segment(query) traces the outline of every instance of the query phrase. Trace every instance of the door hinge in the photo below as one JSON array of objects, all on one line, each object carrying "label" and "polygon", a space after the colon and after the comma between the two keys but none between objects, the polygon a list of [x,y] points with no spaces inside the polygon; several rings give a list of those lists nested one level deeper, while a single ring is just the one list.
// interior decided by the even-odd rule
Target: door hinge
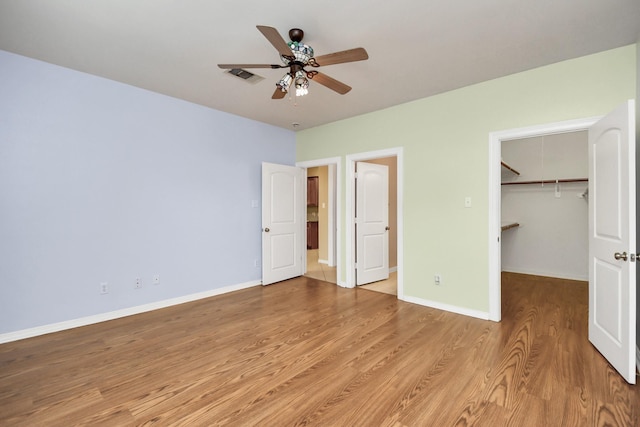
[{"label": "door hinge", "polygon": [[358,177],[358,172],[354,172],[354,178],[357,179]]}]

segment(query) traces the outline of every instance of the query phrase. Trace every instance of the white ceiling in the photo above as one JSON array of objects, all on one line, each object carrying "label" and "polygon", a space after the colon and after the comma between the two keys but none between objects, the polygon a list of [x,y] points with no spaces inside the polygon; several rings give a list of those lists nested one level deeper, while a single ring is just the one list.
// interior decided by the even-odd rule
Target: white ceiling
[{"label": "white ceiling", "polygon": [[[296,122],[300,130],[381,109],[468,85],[580,56],[635,43],[640,33],[640,0],[343,0],[339,2],[272,0],[0,0],[0,49],[118,81],[288,129]],[[298,27],[305,31],[304,41],[313,47],[317,56],[361,46],[367,49],[370,60],[322,67],[321,71],[353,87],[347,95],[340,95],[312,81],[309,96],[272,100],[271,96],[284,70],[260,69],[252,70],[266,79],[254,85],[223,73],[217,63],[279,63],[278,53],[257,29],[256,25],[274,26],[287,41],[289,28]]]}]

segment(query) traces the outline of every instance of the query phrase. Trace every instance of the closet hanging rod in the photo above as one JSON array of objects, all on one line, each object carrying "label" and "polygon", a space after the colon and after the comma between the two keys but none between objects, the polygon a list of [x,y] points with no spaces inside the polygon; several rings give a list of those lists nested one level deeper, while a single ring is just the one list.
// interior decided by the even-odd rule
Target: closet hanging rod
[{"label": "closet hanging rod", "polygon": [[502,185],[516,185],[537,184],[550,184],[561,183],[584,182],[588,182],[588,178],[576,178],[574,179],[568,179],[548,180],[526,181],[503,182]]}]

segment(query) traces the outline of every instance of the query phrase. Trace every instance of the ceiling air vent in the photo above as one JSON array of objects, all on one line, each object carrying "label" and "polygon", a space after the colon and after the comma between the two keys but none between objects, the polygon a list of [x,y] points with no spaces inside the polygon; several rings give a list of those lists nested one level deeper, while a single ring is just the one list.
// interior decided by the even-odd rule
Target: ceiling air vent
[{"label": "ceiling air vent", "polygon": [[234,68],[225,71],[225,73],[229,74],[236,77],[253,84],[265,79],[262,77],[246,70],[239,68]]}]

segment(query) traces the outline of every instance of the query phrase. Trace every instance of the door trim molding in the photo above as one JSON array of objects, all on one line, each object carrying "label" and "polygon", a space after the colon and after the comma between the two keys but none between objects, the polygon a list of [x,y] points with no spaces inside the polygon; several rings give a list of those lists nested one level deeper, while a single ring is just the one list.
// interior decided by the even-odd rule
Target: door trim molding
[{"label": "door trim molding", "polygon": [[489,271],[489,320],[499,322],[501,318],[501,223],[501,145],[503,141],[547,135],[579,131],[584,131],[599,120],[602,116],[550,123],[526,127],[497,131],[489,133],[489,189],[488,193],[489,221],[488,251]]},{"label": "door trim molding", "polygon": [[388,157],[396,157],[397,163],[397,264],[397,298],[404,301],[404,285],[403,226],[403,185],[404,170],[403,147],[396,147],[387,149],[351,154],[346,156],[346,195],[345,242],[346,287],[352,288],[355,287],[355,277],[354,273],[355,267],[355,229],[353,220],[355,216],[355,166],[356,162]]},{"label": "door trim molding", "polygon": [[[327,226],[329,231],[328,236],[328,259],[327,261],[329,266],[336,266],[337,281],[339,286],[345,287],[345,283],[340,281],[342,277],[341,246],[340,242],[341,230],[341,223],[337,220],[337,216],[341,211],[342,166],[342,161],[341,157],[333,157],[328,158],[297,162],[295,166],[305,168],[305,179],[306,177],[306,169],[313,167],[328,166],[328,222]],[[304,257],[303,270],[303,274],[307,272],[306,257]],[[303,199],[306,200],[306,193]]]}]

